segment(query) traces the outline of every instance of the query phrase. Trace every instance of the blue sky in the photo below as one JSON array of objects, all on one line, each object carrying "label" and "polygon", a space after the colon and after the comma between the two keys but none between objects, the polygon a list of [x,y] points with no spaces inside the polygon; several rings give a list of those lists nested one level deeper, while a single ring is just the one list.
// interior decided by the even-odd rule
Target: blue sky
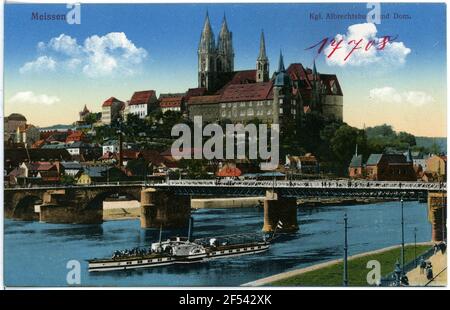
[{"label": "blue sky", "polygon": [[[233,35],[236,70],[254,68],[258,51],[260,30],[265,29],[266,46],[272,72],[276,67],[280,48],[285,56],[285,63],[299,62],[311,67],[316,52],[304,50],[326,37],[333,38],[338,34],[346,35],[350,26],[367,22],[363,20],[325,20],[315,21],[310,18],[310,13],[321,13],[324,18],[327,13],[357,13],[367,15],[366,3],[356,4],[225,4],[81,5],[81,25],[70,25],[64,22],[31,20],[32,12],[67,13],[66,5],[5,5],[5,113],[20,112],[37,125],[73,122],[84,104],[99,112],[102,101],[111,96],[127,101],[135,90],[154,89],[159,93],[184,91],[197,85],[197,47],[206,12],[208,9],[214,33],[218,34],[224,12]],[[391,15],[376,26],[376,36],[397,35],[402,45],[388,57],[379,52],[377,61],[358,64],[340,64],[327,61],[324,55],[318,55],[316,61],[319,72],[337,74],[344,92],[344,121],[358,127],[375,125],[387,120],[398,130],[407,130],[419,135],[446,135],[446,13],[444,4],[381,4],[381,13]],[[76,40],[76,44],[82,48],[85,40],[93,36],[103,37],[112,32],[123,33],[127,41],[134,45],[132,57],[137,57],[136,63],[118,63],[118,68],[124,64],[124,70],[96,73],[97,66],[83,71],[86,62],[78,63],[70,70],[60,64],[69,57],[50,49],[50,41],[62,34]],[[41,55],[56,60],[50,70],[25,64],[35,62]],[[417,124],[425,109],[433,121],[433,127]],[[408,14],[411,20],[394,19],[393,13]],[[38,49],[38,42],[43,42],[45,49]],[[118,50],[113,50],[109,56],[115,57]],[[398,57],[397,51],[407,53]]]}]

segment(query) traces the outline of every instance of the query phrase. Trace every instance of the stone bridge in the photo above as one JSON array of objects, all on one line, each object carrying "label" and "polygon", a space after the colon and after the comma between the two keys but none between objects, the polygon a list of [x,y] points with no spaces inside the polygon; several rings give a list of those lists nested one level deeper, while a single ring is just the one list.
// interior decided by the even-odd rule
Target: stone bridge
[{"label": "stone bridge", "polygon": [[158,227],[162,224],[165,228],[185,226],[190,215],[190,199],[195,196],[230,197],[255,196],[265,195],[264,204],[264,231],[273,231],[279,221],[283,221],[283,231],[298,230],[296,207],[297,198],[314,197],[373,197],[391,199],[413,199],[428,200],[429,219],[433,226],[433,239],[437,240],[445,235],[446,215],[446,183],[358,181],[338,180],[288,181],[226,181],[204,180],[177,180],[164,183],[152,184],[145,183],[109,184],[97,184],[85,186],[59,186],[20,188],[5,188],[4,193],[4,217],[25,220],[36,220],[53,223],[73,223],[94,224],[103,222],[103,201],[110,197],[124,196],[131,200],[139,200],[141,207],[141,228]]}]

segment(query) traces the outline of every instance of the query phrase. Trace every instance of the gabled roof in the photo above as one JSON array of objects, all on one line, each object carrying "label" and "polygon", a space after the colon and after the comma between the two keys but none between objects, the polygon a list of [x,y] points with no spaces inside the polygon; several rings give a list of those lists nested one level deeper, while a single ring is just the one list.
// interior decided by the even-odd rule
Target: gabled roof
[{"label": "gabled roof", "polygon": [[139,91],[134,93],[128,105],[149,104],[152,98],[156,98],[156,95],[154,90],[149,90],[145,91]]},{"label": "gabled roof", "polygon": [[113,105],[113,103],[123,103],[123,102],[114,97],[110,97],[110,98],[104,101],[102,105],[102,107],[108,107]]},{"label": "gabled roof", "polygon": [[363,162],[362,155],[353,155],[353,156],[350,163],[350,167],[352,168],[356,168],[361,167],[363,166]]},{"label": "gabled roof", "polygon": [[380,161],[383,155],[384,154],[371,154],[368,159],[366,165],[377,165]]},{"label": "gabled roof", "polygon": [[269,82],[265,82],[245,84],[232,84],[227,86],[224,90],[219,101],[224,102],[249,101],[254,101],[261,100],[272,99],[273,93],[271,92],[273,84],[270,80]]},{"label": "gabled roof", "polygon": [[166,97],[160,98],[160,107],[162,108],[177,107],[181,107],[183,100],[183,96],[178,96],[176,97]]}]

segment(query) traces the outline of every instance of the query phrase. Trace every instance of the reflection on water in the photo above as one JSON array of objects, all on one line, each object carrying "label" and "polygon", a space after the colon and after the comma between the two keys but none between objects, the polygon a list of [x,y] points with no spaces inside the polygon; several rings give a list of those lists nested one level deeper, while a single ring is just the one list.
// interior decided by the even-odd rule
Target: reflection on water
[{"label": "reflection on water", "polygon": [[[371,205],[333,206],[309,208],[299,210],[298,217],[300,228],[297,233],[280,238],[267,252],[260,254],[219,259],[199,264],[177,265],[136,270],[118,271],[88,274],[86,259],[109,256],[114,250],[148,245],[159,238],[159,231],[155,229],[141,230],[139,226],[139,220],[110,221],[99,225],[83,225],[51,224],[5,220],[4,278],[6,286],[66,286],[66,263],[73,259],[80,261],[82,268],[81,285],[92,286],[236,286],[263,277],[325,261],[342,257],[343,249],[343,214],[347,212],[349,219],[349,251],[351,255],[400,243],[401,238],[400,221],[400,207],[398,202],[386,202]],[[199,210],[193,213],[194,221],[194,238],[210,237],[227,234],[260,232],[263,222],[263,211],[257,208],[231,209]],[[405,205],[405,242],[414,242],[414,227],[418,228],[417,241],[429,241],[431,237],[431,227],[427,220],[427,205],[408,201]],[[187,235],[187,230],[163,231],[163,238],[176,235]]]}]

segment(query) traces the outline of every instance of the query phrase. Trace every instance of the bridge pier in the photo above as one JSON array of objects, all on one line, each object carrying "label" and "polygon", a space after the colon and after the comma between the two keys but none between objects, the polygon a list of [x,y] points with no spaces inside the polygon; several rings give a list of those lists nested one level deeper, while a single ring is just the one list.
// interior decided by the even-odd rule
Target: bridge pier
[{"label": "bridge pier", "polygon": [[184,228],[188,223],[190,212],[190,197],[184,196],[178,196],[169,191],[158,190],[154,188],[148,188],[141,191],[141,214],[140,218],[141,228],[159,228],[161,224],[164,228]]},{"label": "bridge pier", "polygon": [[428,219],[432,226],[432,242],[440,242],[446,240],[446,235],[447,231],[446,226],[446,220],[447,196],[446,192],[428,192]]},{"label": "bridge pier", "polygon": [[278,222],[281,221],[282,223],[282,228],[277,228],[277,231],[290,232],[298,230],[297,213],[297,207],[296,198],[292,198],[282,197],[277,193],[272,190],[267,190],[266,195],[264,201],[264,225],[262,230],[265,232],[273,232],[277,226]]},{"label": "bridge pier", "polygon": [[52,223],[81,224],[101,224],[103,221],[103,211],[96,209],[84,209],[81,211],[75,207],[70,207],[58,205],[48,204],[44,204],[40,206],[39,219],[40,222]]}]

